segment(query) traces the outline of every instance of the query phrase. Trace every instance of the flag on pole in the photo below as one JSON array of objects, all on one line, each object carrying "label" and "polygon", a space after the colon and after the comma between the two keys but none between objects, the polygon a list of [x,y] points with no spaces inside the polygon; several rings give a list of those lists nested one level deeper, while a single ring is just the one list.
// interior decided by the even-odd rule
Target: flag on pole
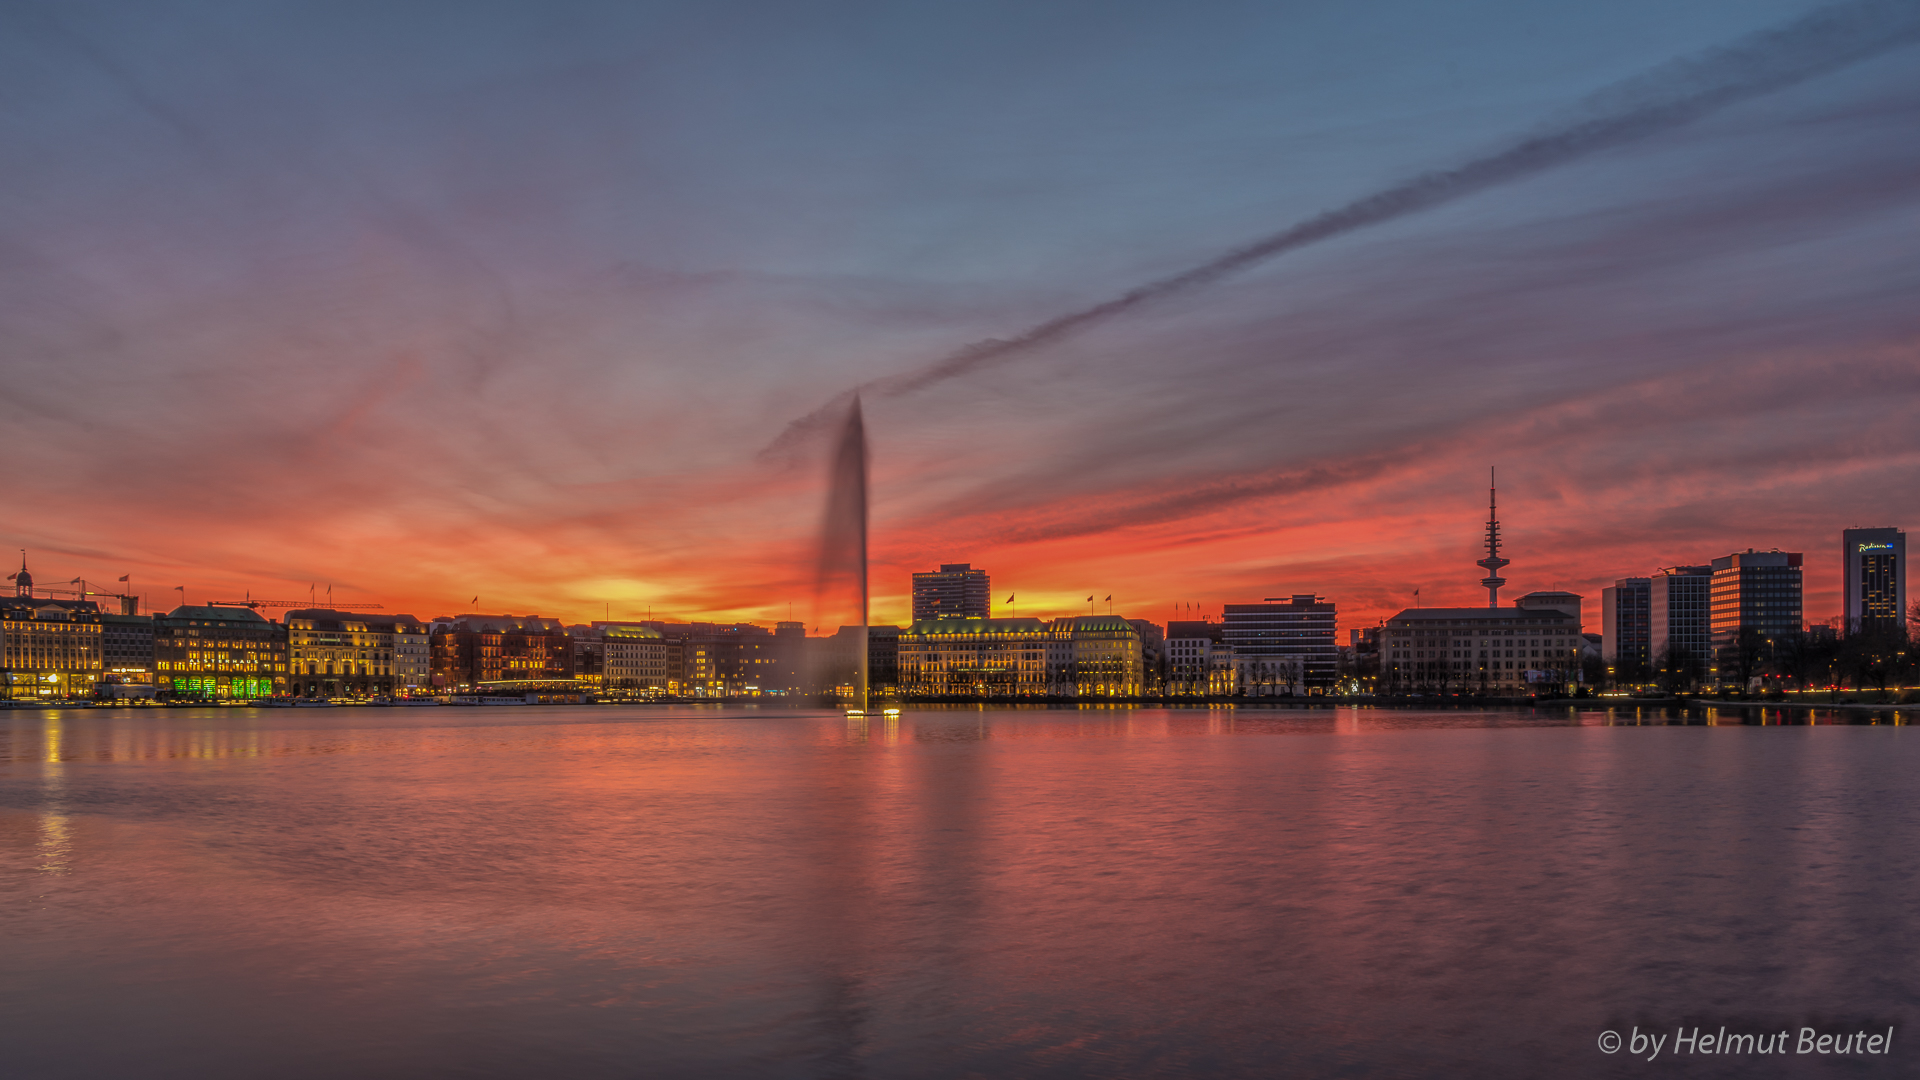
[{"label": "flag on pole", "polygon": [[130,574],[128,575],[124,575],[119,578],[118,581],[123,582],[128,582],[130,579]]},{"label": "flag on pole", "polygon": [[476,595],[470,602],[471,605],[477,606],[478,596]]},{"label": "flag on pole", "polygon": [[1111,594],[1110,594],[1104,598],[1103,602],[1109,602],[1113,599]]},{"label": "flag on pole", "polygon": [[1094,602],[1094,596],[1090,595],[1086,598],[1089,603]]},{"label": "flag on pole", "polygon": [[1006,603],[1010,604],[1014,602],[1015,594],[1010,594]]}]

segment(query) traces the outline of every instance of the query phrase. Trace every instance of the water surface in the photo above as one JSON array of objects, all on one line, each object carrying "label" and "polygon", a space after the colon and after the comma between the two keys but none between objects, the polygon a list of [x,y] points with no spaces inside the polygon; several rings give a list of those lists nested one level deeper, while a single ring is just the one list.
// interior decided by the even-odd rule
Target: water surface
[{"label": "water surface", "polygon": [[10,1077],[564,1077],[1597,1076],[1914,1075],[1920,1068],[1903,1028],[1891,1054],[1839,1063],[1797,1056],[1635,1061],[1596,1048],[1603,1030],[1906,1024],[1920,992],[1920,809],[1916,731],[1897,726],[1682,726],[1604,712],[934,710],[863,724],[804,710],[532,708],[0,713],[0,1073]]}]

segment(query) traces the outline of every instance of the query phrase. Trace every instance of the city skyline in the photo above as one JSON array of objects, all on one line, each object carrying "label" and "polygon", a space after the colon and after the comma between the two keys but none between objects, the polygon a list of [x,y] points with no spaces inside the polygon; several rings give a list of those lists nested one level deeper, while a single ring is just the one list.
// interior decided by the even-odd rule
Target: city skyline
[{"label": "city skyline", "polygon": [[[222,7],[9,13],[4,84],[16,107],[0,154],[16,196],[0,214],[0,343],[9,359],[9,547],[28,547],[51,577],[132,578],[149,598],[303,597],[313,581],[396,610],[534,612],[573,621],[609,616],[845,624],[848,612],[814,608],[810,579],[825,467],[815,447],[763,453],[794,420],[844,388],[896,380],[986,339],[1010,339],[1431,171],[1455,168],[1617,104],[1719,49],[1766,48],[1817,9],[1858,30],[1895,7],[1772,3],[1541,8],[1388,6],[1374,13],[1104,12],[1095,48],[1072,10],[784,16],[770,9],[421,10],[404,19]],[[1485,466],[1500,467],[1508,596],[1555,588],[1594,597],[1615,579],[1750,548],[1807,551],[1807,619],[1840,615],[1839,530],[1904,524],[1919,465],[1913,259],[1905,247],[1920,79],[1900,52],[1861,56],[1487,190],[1302,250],[1031,351],[1021,363],[866,402],[873,455],[874,622],[904,623],[911,572],[969,560],[1036,617],[1075,614],[1089,590],[1142,618],[1307,591],[1339,598],[1343,625],[1367,625],[1410,604],[1472,604]],[[738,35],[740,11],[785,29]]]},{"label": "city skyline", "polygon": [[[536,598],[526,612],[509,612],[509,606],[485,603],[443,604],[430,608],[443,616],[492,613],[558,618],[561,622],[590,623],[605,621],[630,621],[778,623],[791,621],[777,616],[729,618],[730,613],[658,611],[650,607],[637,611],[612,611],[613,604],[604,601],[600,611],[556,613],[538,609],[543,602]],[[351,611],[393,611],[392,607],[369,598],[331,599],[331,587],[310,584],[308,601],[291,601],[262,597],[258,603],[252,603],[253,590],[247,588],[244,600],[191,599],[189,590],[177,586],[166,590],[174,603],[184,605],[216,604],[237,607],[315,607]],[[152,603],[152,590],[123,594],[113,590],[134,586],[109,583],[113,580],[80,575],[72,579],[49,579],[43,574],[34,578],[34,591],[39,596],[77,598],[82,595],[75,585],[86,586],[85,598],[98,600],[106,611],[114,601],[133,596],[143,613],[163,613],[169,609],[167,603]],[[950,571],[972,571],[975,575],[987,573],[986,568],[943,563],[937,570],[908,570],[909,588],[904,592],[890,595],[883,587],[875,592],[873,625],[909,625],[919,620],[911,612],[919,579],[936,578]],[[1177,600],[1163,604],[1162,610],[1129,610],[1128,616],[1156,621],[1220,618],[1229,607],[1260,598],[1249,595],[1198,602]],[[1410,607],[1453,607],[1470,608],[1488,606],[1470,595],[1465,603],[1447,602],[1458,595],[1458,589],[1414,593],[1408,600],[1375,617],[1344,617],[1341,625],[1359,627],[1379,625],[1388,615]],[[1040,594],[1036,604],[1029,593],[1030,616],[1045,619],[1085,614],[1086,599],[1069,590]],[[1607,591],[1618,583],[1618,578],[1589,593],[1562,589],[1557,584],[1528,589],[1528,593],[1567,591],[1584,597],[1593,608],[1594,620],[1588,631],[1598,633],[1600,605]],[[1805,626],[1834,625],[1845,616],[1817,614],[1811,602],[1807,603],[1802,621]],[[837,628],[858,623],[813,624],[802,621],[810,635],[830,636]],[[1834,593],[1839,594],[1847,566],[1843,555],[1833,559]],[[992,618],[1008,617],[1016,608],[998,600],[989,600]],[[1848,534],[1864,532],[1893,534],[1901,531],[1899,525],[1868,529],[1853,526],[1843,531]],[[1817,580],[1821,560],[1818,554],[1806,562],[1807,578]],[[1485,552],[1488,520],[1480,520],[1479,551]],[[1751,547],[1731,550],[1730,555],[1785,549]],[[1651,569],[1656,572],[1685,566],[1685,559]],[[1472,590],[1485,590],[1483,579],[1471,583]],[[1903,569],[1891,579],[1904,583]],[[1806,586],[1802,595],[1813,596],[1816,590]],[[22,571],[26,570],[27,552],[22,552]],[[886,617],[898,607],[899,618]],[[1109,596],[1100,603],[1119,603]],[[1505,533],[1506,521],[1499,521],[1500,530]],[[1899,620],[1907,620],[1904,606]]]}]

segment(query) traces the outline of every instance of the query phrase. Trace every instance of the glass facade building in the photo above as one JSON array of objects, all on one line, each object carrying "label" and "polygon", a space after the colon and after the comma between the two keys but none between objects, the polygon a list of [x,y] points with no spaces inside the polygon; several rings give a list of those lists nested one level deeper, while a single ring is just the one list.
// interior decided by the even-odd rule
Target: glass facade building
[{"label": "glass facade building", "polygon": [[1623,672],[1644,673],[1651,669],[1651,578],[1622,578],[1602,591],[1602,658],[1616,675]]},{"label": "glass facade building", "polygon": [[1905,582],[1905,533],[1895,528],[1844,529],[1842,563],[1845,624],[1849,631],[1896,630],[1902,625],[1907,609]]},{"label": "glass facade building", "polygon": [[1710,625],[1713,653],[1712,678],[1717,683],[1739,682],[1747,665],[1741,655],[1755,641],[1774,641],[1802,633],[1802,553],[1777,551],[1759,552],[1752,550],[1713,560],[1710,590]]}]

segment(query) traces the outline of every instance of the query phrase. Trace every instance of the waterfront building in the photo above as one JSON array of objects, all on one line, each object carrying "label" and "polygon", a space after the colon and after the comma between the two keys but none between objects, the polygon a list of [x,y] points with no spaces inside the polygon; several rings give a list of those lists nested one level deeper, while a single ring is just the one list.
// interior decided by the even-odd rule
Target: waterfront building
[{"label": "waterfront building", "polygon": [[[861,628],[857,626],[841,626],[833,637],[818,639],[816,659],[813,668],[818,689],[830,691],[849,691],[857,685],[859,646]],[[901,682],[900,656],[902,628],[892,625],[866,627],[869,695],[889,693],[897,689]]]},{"label": "waterfront building", "polygon": [[430,692],[432,688],[431,648],[429,628],[425,622],[408,616],[394,621],[392,632],[393,647],[394,691],[406,695],[417,695]]},{"label": "waterfront building", "polygon": [[1036,618],[1000,619],[933,619],[916,622],[898,634],[900,691],[906,696],[956,696],[983,698],[1056,697],[1101,698],[1138,696],[1142,691],[1143,676],[1140,634],[1127,620],[1111,616],[1075,616],[1044,622]]},{"label": "waterfront building", "polygon": [[602,688],[606,657],[606,638],[598,624],[569,626],[567,630],[573,646],[573,675],[582,690],[594,691]]},{"label": "waterfront building", "polygon": [[915,573],[912,577],[912,619],[914,623],[943,618],[990,618],[990,580],[986,571],[974,569],[968,563],[942,564],[939,571]]},{"label": "waterfront building", "polygon": [[869,685],[872,692],[877,693],[889,692],[897,688],[899,681],[899,651],[902,629],[895,625],[868,626]]},{"label": "waterfront building", "polygon": [[781,693],[796,694],[805,692],[809,684],[809,647],[805,624],[799,621],[778,621],[774,631],[773,652],[774,660],[773,673],[768,682]]},{"label": "waterfront building", "polygon": [[16,700],[54,699],[92,695],[103,674],[102,630],[97,605],[89,601],[64,601],[32,597],[32,579],[24,567],[16,577],[17,595],[0,602],[0,646],[7,697]]},{"label": "waterfront building", "polygon": [[669,658],[674,668],[671,693],[700,697],[761,693],[763,678],[770,687],[778,677],[778,658],[773,634],[765,628],[751,624],[671,623],[650,621],[639,624],[659,631],[669,644]]},{"label": "waterfront building", "polygon": [[1381,659],[1383,688],[1393,692],[1475,692],[1517,694],[1564,686],[1577,680],[1580,654],[1586,644],[1577,615],[1556,605],[1522,606],[1517,602],[1513,608],[1420,608],[1403,610],[1388,619],[1382,632]]},{"label": "waterfront building", "polygon": [[1849,632],[1898,630],[1903,626],[1908,608],[1905,584],[1905,535],[1897,528],[1856,528],[1843,531],[1842,575],[1845,626]]},{"label": "waterfront building", "polygon": [[1335,604],[1313,594],[1296,594],[1286,598],[1270,598],[1263,604],[1225,604],[1223,618],[1225,643],[1233,648],[1239,686],[1249,695],[1266,696],[1282,693],[1322,694],[1334,684],[1338,663]]},{"label": "waterfront building", "polygon": [[101,613],[100,617],[102,658],[101,696],[120,698],[153,697],[156,691],[155,675],[154,622],[151,616]]},{"label": "waterfront building", "polygon": [[1350,665],[1347,669],[1352,681],[1342,687],[1342,692],[1371,693],[1377,689],[1381,667],[1382,626],[1376,626],[1351,629],[1348,650]]},{"label": "waterfront building", "polygon": [[1238,670],[1232,646],[1225,641],[1225,625],[1204,621],[1171,621],[1165,629],[1163,689],[1170,696],[1230,696],[1238,691]]},{"label": "waterfront building", "polygon": [[656,629],[638,623],[601,622],[593,624],[603,635],[604,655],[603,686],[613,691],[654,696],[670,693],[674,690],[670,649],[666,638]]},{"label": "waterfront building", "polygon": [[1704,678],[1712,652],[1711,615],[1711,564],[1663,567],[1649,579],[1649,666],[1676,686],[1688,686]]},{"label": "waterfront building", "polygon": [[[324,608],[290,610],[284,615],[290,666],[288,685],[295,696],[368,698],[405,695],[430,686],[430,656],[412,650],[430,647],[426,624],[412,616],[363,613]],[[427,675],[418,671],[426,660]]]},{"label": "waterfront building", "polygon": [[1618,677],[1640,679],[1651,671],[1651,579],[1646,576],[1616,579],[1614,585],[1601,589],[1602,659]]},{"label": "waterfront building", "polygon": [[289,686],[289,637],[286,627],[269,621],[248,607],[183,605],[154,618],[155,679],[160,692],[177,699],[222,699],[253,700],[286,694]]},{"label": "waterfront building", "polygon": [[1165,650],[1166,642],[1164,629],[1158,624],[1142,619],[1128,619],[1128,623],[1134,627],[1140,638],[1142,654],[1143,685],[1142,693],[1156,695],[1163,692],[1167,660]]},{"label": "waterfront building", "polygon": [[1760,652],[1774,643],[1802,632],[1802,553],[1774,551],[1761,552],[1752,549],[1713,560],[1710,588],[1710,627],[1712,639],[1712,667],[1709,673],[1715,684],[1745,686],[1754,674]]},{"label": "waterfront building", "polygon": [[429,625],[433,684],[436,690],[476,692],[486,690],[513,692],[516,684],[539,683],[547,687],[573,682],[573,641],[560,621],[538,616],[472,614],[455,617],[438,617]]}]

